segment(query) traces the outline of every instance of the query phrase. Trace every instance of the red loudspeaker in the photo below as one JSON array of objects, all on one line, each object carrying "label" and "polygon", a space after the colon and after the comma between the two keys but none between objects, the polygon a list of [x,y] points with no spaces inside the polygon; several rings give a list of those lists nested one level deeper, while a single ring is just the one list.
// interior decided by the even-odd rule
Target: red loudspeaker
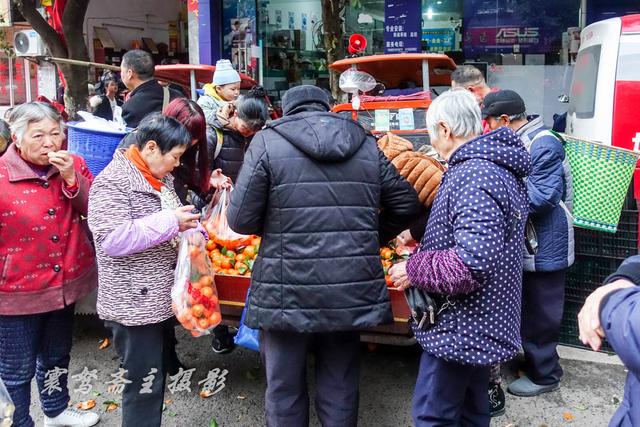
[{"label": "red loudspeaker", "polygon": [[351,54],[358,54],[363,53],[367,45],[367,40],[363,35],[359,34],[352,34],[349,39],[348,52]]}]

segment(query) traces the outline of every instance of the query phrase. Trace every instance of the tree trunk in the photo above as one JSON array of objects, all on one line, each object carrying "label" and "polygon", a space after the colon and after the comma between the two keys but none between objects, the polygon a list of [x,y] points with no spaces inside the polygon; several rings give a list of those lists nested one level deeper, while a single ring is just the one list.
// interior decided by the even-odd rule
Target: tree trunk
[{"label": "tree trunk", "polygon": [[[346,4],[346,0],[322,0],[322,16],[324,35],[324,45],[326,53],[327,63],[329,65],[336,61],[344,58],[343,34],[342,17],[342,12]],[[329,70],[330,86],[332,94],[335,99],[340,99],[339,80],[339,73]]]},{"label": "tree trunk", "polygon": [[[37,10],[40,3],[38,0],[13,0],[24,17],[41,37],[48,48],[52,56],[85,61],[89,60],[88,51],[83,33],[84,18],[90,0],[68,0],[62,18],[63,30],[66,41],[66,45],[55,30],[47,23]],[[58,64],[59,68],[66,80],[65,101],[65,106],[70,118],[75,119],[78,111],[85,109],[88,96],[88,67],[63,64]]]}]

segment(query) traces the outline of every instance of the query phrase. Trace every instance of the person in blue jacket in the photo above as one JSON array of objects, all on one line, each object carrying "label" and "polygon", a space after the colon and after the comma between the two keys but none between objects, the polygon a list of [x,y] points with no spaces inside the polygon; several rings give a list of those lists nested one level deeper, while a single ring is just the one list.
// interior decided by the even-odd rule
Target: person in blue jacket
[{"label": "person in blue jacket", "polygon": [[[505,125],[516,132],[531,155],[531,172],[527,180],[527,190],[529,198],[529,217],[524,252],[521,338],[525,356],[524,375],[509,385],[508,391],[516,396],[529,397],[558,389],[563,374],[556,349],[558,342],[564,306],[565,279],[567,270],[574,262],[574,239],[571,215],[573,192],[569,166],[562,144],[545,126],[541,116],[527,116],[525,103],[515,91],[503,90],[488,94],[483,101],[482,112],[490,128],[495,130]],[[490,388],[490,400],[493,412],[504,412],[504,395],[500,387],[498,368],[494,372]]]},{"label": "person in blue jacket", "polygon": [[600,349],[602,341],[605,337],[628,370],[623,401],[611,420],[608,427],[631,427],[640,425],[640,313],[638,309],[640,302],[640,256],[635,255],[625,260],[615,273],[608,277],[605,281],[606,285],[597,289],[587,298],[583,307],[578,315],[579,331],[581,341],[596,351]]}]

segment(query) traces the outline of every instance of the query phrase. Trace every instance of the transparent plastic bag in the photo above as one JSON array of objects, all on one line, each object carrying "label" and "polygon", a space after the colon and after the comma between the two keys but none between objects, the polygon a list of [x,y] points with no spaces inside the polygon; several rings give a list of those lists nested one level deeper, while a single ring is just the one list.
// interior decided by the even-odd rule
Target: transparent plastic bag
[{"label": "transparent plastic bag", "polygon": [[218,246],[231,250],[250,245],[253,236],[248,236],[236,233],[229,227],[227,219],[227,210],[232,189],[223,189],[217,203],[212,202],[205,212],[202,223],[210,237]]},{"label": "transparent plastic bag", "polygon": [[217,326],[222,322],[217,291],[215,284],[213,269],[205,247],[206,242],[204,236],[198,231],[182,233],[179,250],[174,285],[171,292],[173,310],[179,322],[194,336],[208,335]]},{"label": "transparent plastic bag", "polygon": [[15,411],[15,407],[9,394],[4,384],[0,378],[0,427],[10,427],[13,423],[13,415]]},{"label": "transparent plastic bag", "polygon": [[340,89],[344,92],[352,94],[352,108],[359,111],[361,103],[360,94],[368,92],[374,89],[377,84],[376,80],[369,74],[365,72],[352,69],[348,69],[340,75],[339,84]]}]

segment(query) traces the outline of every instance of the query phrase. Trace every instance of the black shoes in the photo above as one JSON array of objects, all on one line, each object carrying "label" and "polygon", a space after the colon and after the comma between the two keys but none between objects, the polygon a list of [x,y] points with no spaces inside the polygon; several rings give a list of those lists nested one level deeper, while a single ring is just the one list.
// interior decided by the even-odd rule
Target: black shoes
[{"label": "black shoes", "polygon": [[231,352],[235,347],[234,338],[234,334],[229,330],[228,326],[222,325],[215,328],[214,331],[211,346],[214,353],[219,354],[226,354]]},{"label": "black shoes", "polygon": [[500,383],[490,383],[488,388],[489,406],[490,417],[497,417],[505,414],[505,396],[504,392],[501,387]]}]

